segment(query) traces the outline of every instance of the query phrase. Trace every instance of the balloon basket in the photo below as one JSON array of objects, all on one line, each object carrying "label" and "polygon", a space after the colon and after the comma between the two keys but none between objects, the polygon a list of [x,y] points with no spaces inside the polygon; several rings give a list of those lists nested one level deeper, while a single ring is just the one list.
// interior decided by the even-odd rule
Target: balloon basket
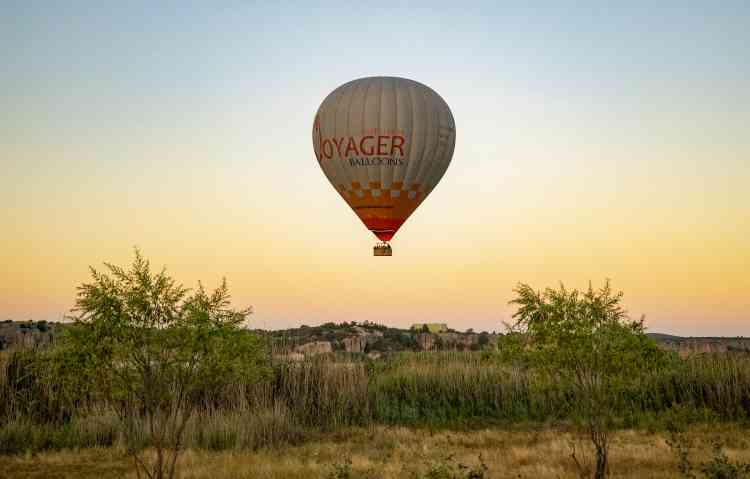
[{"label": "balloon basket", "polygon": [[392,250],[391,246],[387,243],[383,242],[384,243],[379,243],[374,246],[373,251],[373,256],[392,256]]}]

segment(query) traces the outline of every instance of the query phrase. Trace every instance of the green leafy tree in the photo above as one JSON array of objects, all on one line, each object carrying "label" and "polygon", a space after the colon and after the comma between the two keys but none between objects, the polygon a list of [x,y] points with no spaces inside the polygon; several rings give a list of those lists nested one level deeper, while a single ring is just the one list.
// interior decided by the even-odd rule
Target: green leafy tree
[{"label": "green leafy tree", "polygon": [[608,282],[601,289],[595,290],[590,285],[587,291],[569,290],[562,285],[557,289],[546,289],[542,292],[536,291],[526,284],[519,284],[514,291],[517,296],[510,302],[518,308],[512,318],[516,321],[502,340],[501,351],[506,356],[523,359],[556,382],[567,385],[575,393],[571,406],[578,417],[582,419],[596,454],[596,465],[594,477],[598,479],[607,477],[610,434],[616,418],[616,412],[627,399],[626,391],[650,371],[665,364],[666,356],[645,333],[643,318],[631,321],[621,304],[622,292],[613,293]]},{"label": "green leafy tree", "polygon": [[[91,268],[92,281],[79,286],[74,318],[75,324],[66,335],[55,353],[58,371],[68,375],[73,389],[86,389],[113,408],[124,428],[130,454],[134,461],[138,476],[159,479],[174,477],[186,425],[200,403],[220,392],[232,381],[254,381],[265,372],[265,354],[260,339],[242,326],[250,309],[231,309],[226,281],[211,293],[200,286],[193,293],[167,275],[164,269],[157,273],[152,272],[148,261],[136,250],[134,263],[127,270],[108,263],[106,274]],[[155,459],[147,460],[138,444],[137,432],[142,424],[155,451]]]}]

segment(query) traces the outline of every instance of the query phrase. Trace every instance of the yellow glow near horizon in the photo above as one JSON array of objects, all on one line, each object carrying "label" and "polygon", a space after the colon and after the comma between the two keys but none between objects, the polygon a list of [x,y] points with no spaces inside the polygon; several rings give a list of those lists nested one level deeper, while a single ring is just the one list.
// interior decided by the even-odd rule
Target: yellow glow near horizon
[{"label": "yellow glow near horizon", "polygon": [[[255,326],[273,328],[333,321],[369,320],[403,327],[415,322],[445,322],[457,329],[498,330],[513,312],[507,304],[518,281],[542,288],[560,283],[579,288],[611,279],[634,317],[644,313],[651,330],[688,335],[750,335],[750,161],[747,62],[743,62],[748,29],[736,21],[744,13],[719,10],[681,13],[680,21],[669,21],[676,13],[655,9],[643,22],[662,17],[664,31],[640,30],[640,22],[622,23],[616,14],[602,23],[586,21],[584,12],[558,12],[540,25],[537,12],[521,9],[515,21],[491,7],[481,16],[467,11],[417,12],[424,21],[418,24],[378,13],[369,15],[366,35],[343,20],[347,10],[312,9],[308,18],[289,22],[286,7],[256,7],[185,13],[184,25],[165,21],[156,29],[149,12],[97,12],[95,22],[74,14],[66,23],[30,7],[14,13],[17,22],[8,35],[10,76],[2,93],[5,114],[1,119],[0,248],[0,318],[57,320],[73,306],[77,286],[88,279],[88,265],[128,264],[137,245],[157,268],[163,265],[185,285],[215,285],[225,276],[238,306],[253,305]],[[441,94],[453,111],[458,131],[454,159],[441,183],[394,237],[392,258],[372,258],[373,238],[326,181],[314,158],[309,135],[315,110],[328,92],[346,80],[372,74],[397,74],[424,82]],[[371,42],[372,33],[399,30],[406,49],[385,49]]]}]

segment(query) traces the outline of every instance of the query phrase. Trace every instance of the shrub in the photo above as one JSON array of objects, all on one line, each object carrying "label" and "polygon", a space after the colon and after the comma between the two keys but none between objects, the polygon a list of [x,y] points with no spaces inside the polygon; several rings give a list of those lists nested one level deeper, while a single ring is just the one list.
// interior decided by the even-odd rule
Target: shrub
[{"label": "shrub", "polygon": [[478,459],[479,465],[475,467],[469,466],[461,463],[457,463],[452,455],[450,455],[442,459],[428,464],[426,472],[423,474],[415,473],[411,474],[413,479],[484,479],[487,477],[488,469],[480,454]]}]

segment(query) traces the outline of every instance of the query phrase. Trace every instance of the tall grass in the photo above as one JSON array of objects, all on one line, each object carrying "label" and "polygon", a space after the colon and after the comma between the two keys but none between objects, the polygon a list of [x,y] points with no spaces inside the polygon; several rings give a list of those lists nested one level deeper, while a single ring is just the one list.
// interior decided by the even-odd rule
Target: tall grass
[{"label": "tall grass", "polygon": [[371,420],[371,410],[368,398],[369,377],[365,362],[353,361],[340,362],[319,358],[308,361],[293,363],[283,363],[277,366],[272,394],[286,404],[296,419],[303,425],[331,429],[343,426],[363,424]]},{"label": "tall grass", "polygon": [[41,422],[61,421],[69,417],[71,411],[63,407],[63,400],[56,390],[57,384],[43,380],[43,352],[35,348],[18,348],[6,351],[0,351],[0,425],[7,419],[21,417],[34,418]]},{"label": "tall grass", "polygon": [[371,378],[370,396],[374,407],[374,416],[377,420],[389,423],[413,423],[427,422],[447,424],[457,421],[471,421],[479,419],[508,420],[540,419],[556,414],[555,405],[560,403],[562,391],[550,384],[544,383],[532,373],[482,359],[482,355],[470,353],[418,353],[397,357]]},{"label": "tall grass", "polygon": [[[271,378],[256,384],[231,384],[200,405],[185,433],[185,446],[204,449],[254,449],[267,445],[298,442],[316,431],[332,431],[352,425],[389,424],[458,426],[499,422],[569,420],[570,406],[576,399],[572,391],[529,370],[502,363],[478,353],[446,353],[404,353],[373,361],[349,356],[345,358],[320,357],[298,362],[280,362],[274,365]],[[126,440],[114,415],[90,398],[79,398],[73,403],[64,401],[56,392],[60,390],[52,378],[41,375],[38,366],[43,353],[34,349],[0,353],[0,452],[117,445]],[[667,427],[665,422],[654,425],[654,421],[663,419],[676,423],[710,418],[727,421],[747,421],[750,417],[750,355],[710,354],[675,361],[673,367],[650,374],[637,386],[624,392],[623,410],[617,412],[629,426]],[[140,448],[148,445],[147,434],[143,431],[133,439]]]}]

